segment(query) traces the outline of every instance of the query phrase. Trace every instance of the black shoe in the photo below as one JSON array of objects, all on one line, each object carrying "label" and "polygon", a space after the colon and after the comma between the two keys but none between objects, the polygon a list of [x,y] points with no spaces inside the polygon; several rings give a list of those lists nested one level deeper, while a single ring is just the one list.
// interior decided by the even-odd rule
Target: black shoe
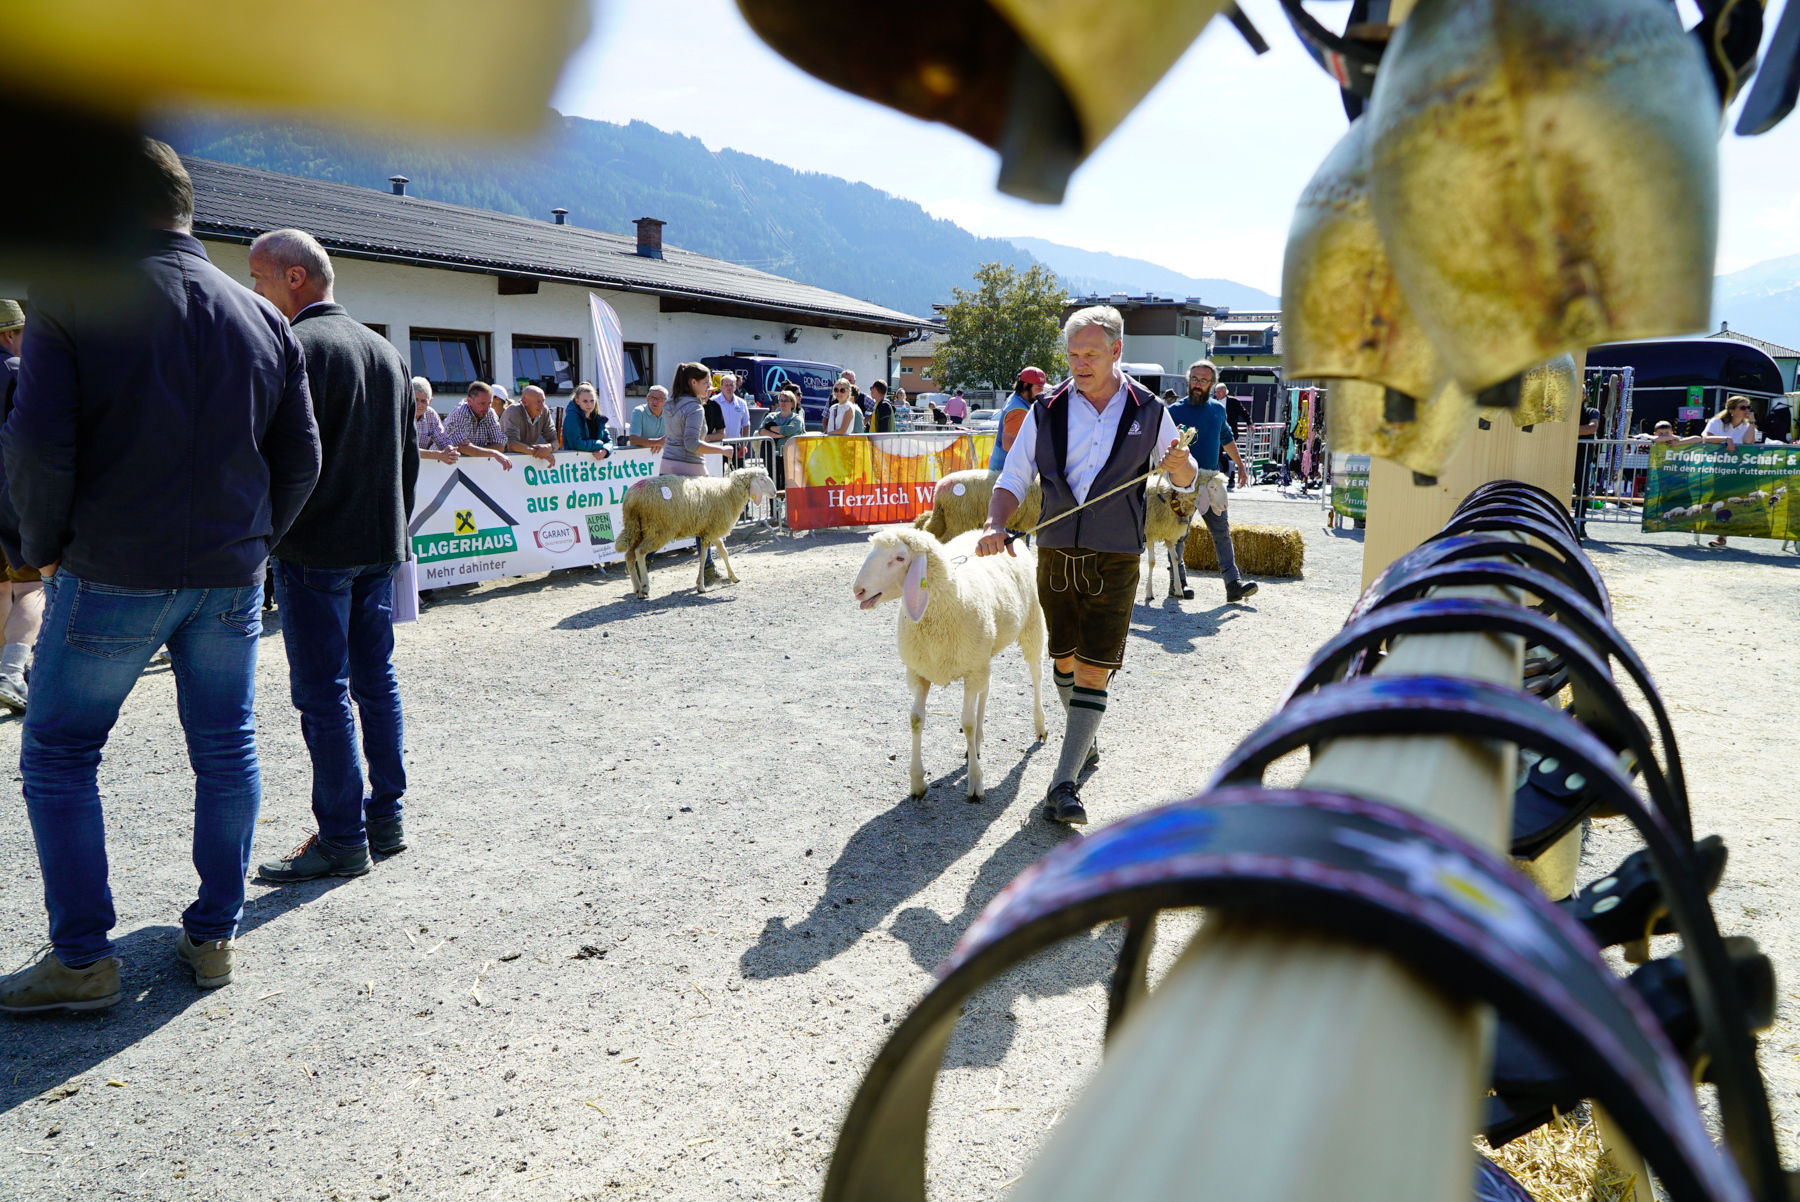
[{"label": "black shoe", "polygon": [[1048,821],[1070,825],[1086,825],[1087,814],[1079,798],[1075,784],[1071,782],[1062,782],[1053,786],[1046,796],[1044,815]]},{"label": "black shoe", "polygon": [[1195,595],[1195,591],[1190,587],[1183,587],[1180,592],[1181,598],[1185,600],[1193,599]]},{"label": "black shoe", "polygon": [[1226,582],[1227,603],[1237,603],[1255,594],[1258,590],[1258,584],[1254,582],[1238,581],[1240,582]]},{"label": "black shoe", "polygon": [[370,820],[365,824],[370,850],[377,854],[392,855],[406,849],[407,845],[404,836],[401,816],[388,819]]},{"label": "black shoe", "polygon": [[326,848],[315,833],[282,860],[261,864],[258,869],[258,878],[273,883],[286,883],[310,880],[326,876],[358,876],[368,873],[372,866],[368,848],[364,846],[345,852],[335,852]]}]

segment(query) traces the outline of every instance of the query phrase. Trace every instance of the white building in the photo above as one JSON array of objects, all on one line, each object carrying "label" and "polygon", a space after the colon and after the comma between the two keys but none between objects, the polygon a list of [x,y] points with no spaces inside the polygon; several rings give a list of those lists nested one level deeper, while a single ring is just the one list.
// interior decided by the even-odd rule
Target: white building
[{"label": "white building", "polygon": [[247,244],[271,228],[299,228],[316,236],[334,256],[337,301],[386,338],[439,390],[441,407],[456,403],[470,380],[551,382],[553,397],[593,374],[596,358],[587,295],[594,291],[618,313],[626,342],[628,394],[641,396],[651,382],[669,383],[677,364],[716,355],[761,354],[851,368],[862,382],[888,378],[892,344],[934,324],[866,301],[663,245],[661,220],[639,219],[637,238],[569,226],[558,209],[544,221],[428,201],[404,194],[405,181],[397,176],[391,194],[187,157],[196,192],[195,232],[218,267],[248,283]]}]

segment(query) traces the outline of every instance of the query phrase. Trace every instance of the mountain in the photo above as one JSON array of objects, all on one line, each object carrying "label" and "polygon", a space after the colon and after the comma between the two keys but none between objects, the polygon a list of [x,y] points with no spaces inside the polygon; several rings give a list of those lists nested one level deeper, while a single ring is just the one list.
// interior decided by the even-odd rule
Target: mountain
[{"label": "mountain", "polygon": [[915,204],[861,183],[794,169],[735,150],[710,151],[699,139],[669,133],[642,122],[621,125],[552,113],[545,136],[534,145],[517,150],[358,135],[292,121],[248,122],[201,116],[174,117],[157,132],[178,150],[203,158],[385,190],[388,175],[407,175],[409,193],[435,200],[550,220],[552,207],[567,207],[571,224],[630,235],[632,218],[651,216],[665,219],[667,244],[754,267],[925,317],[958,286],[968,287],[979,264],[997,260],[1028,268],[1035,260],[1006,240],[978,237]]},{"label": "mountain", "polygon": [[1012,243],[1055,271],[1076,295],[1144,294],[1151,293],[1176,297],[1196,296],[1208,304],[1239,310],[1279,309],[1279,298],[1261,290],[1227,280],[1189,277],[1148,261],[1070,247],[1038,238],[1011,238]]},{"label": "mountain", "polygon": [[1715,279],[1714,322],[1728,322],[1732,330],[1786,346],[1800,348],[1800,254],[1765,261]]}]

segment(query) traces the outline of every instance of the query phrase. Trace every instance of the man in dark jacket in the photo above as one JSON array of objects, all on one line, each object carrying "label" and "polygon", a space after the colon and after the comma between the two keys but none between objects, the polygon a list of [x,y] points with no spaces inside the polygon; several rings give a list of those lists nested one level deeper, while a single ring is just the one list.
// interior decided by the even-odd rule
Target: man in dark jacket
[{"label": "man in dark jacket", "polygon": [[1177,491],[1192,492],[1199,473],[1162,401],[1121,371],[1123,317],[1111,306],[1091,306],[1071,314],[1063,328],[1071,379],[1033,403],[996,482],[978,554],[1014,553],[1006,527],[1035,476],[1041,481],[1043,501],[1038,533],[1037,577],[1058,693],[1066,712],[1065,735],[1044,812],[1051,821],[1074,825],[1088,821],[1075,781],[1099,756],[1095,736],[1107,706],[1109,682],[1122,661],[1144,549],[1145,476],[1153,468],[1165,469]]},{"label": "man in dark jacket", "polygon": [[189,755],[196,774],[193,861],[201,880],[198,898],[184,913],[175,951],[203,988],[228,983],[261,790],[253,707],[263,576],[269,548],[285,534],[318,478],[319,446],[299,344],[278,311],[214,267],[190,232],[194,191],[180,160],[167,145],[146,141],[145,166],[158,185],[147,210],[146,253],[129,294],[76,299],[35,292],[13,412],[0,436],[8,485],[19,516],[23,559],[50,581],[20,759],[25,799],[43,873],[52,952],[0,982],[0,1010],[101,1009],[121,997],[97,774],[100,752],[127,696],[159,647],[169,648]]},{"label": "man in dark jacket", "polygon": [[[292,229],[267,232],[251,245],[248,264],[255,289],[289,319],[305,353],[306,371],[321,432],[324,459],[318,487],[276,550],[275,578],[292,690],[313,767],[312,804],[319,831],[283,860],[262,864],[258,876],[274,883],[365,874],[371,867],[370,850],[389,855],[404,849],[401,813],[405,782],[402,708],[393,666],[393,581],[396,568],[407,556],[408,527],[419,463],[412,423],[413,404],[408,368],[394,348],[334,302],[332,261],[313,236]],[[360,715],[370,786],[366,809],[352,699]]]}]

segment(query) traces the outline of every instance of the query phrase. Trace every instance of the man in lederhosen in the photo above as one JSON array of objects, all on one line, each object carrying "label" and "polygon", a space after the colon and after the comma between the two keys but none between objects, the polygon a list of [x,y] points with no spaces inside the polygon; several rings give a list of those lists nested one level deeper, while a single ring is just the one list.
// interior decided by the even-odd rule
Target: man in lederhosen
[{"label": "man in lederhosen", "polygon": [[1038,588],[1046,618],[1058,692],[1067,716],[1060,758],[1045,804],[1045,817],[1060,823],[1084,824],[1087,819],[1076,786],[1077,774],[1099,761],[1094,736],[1107,707],[1109,677],[1121,666],[1144,548],[1144,485],[1141,481],[1074,513],[1077,507],[1161,466],[1179,491],[1192,491],[1198,472],[1161,400],[1121,372],[1123,318],[1111,306],[1092,306],[1072,314],[1062,331],[1072,378],[1033,403],[997,481],[978,552],[984,556],[1009,551],[1005,528],[1034,476],[1042,479],[1042,517],[1038,536]]}]

